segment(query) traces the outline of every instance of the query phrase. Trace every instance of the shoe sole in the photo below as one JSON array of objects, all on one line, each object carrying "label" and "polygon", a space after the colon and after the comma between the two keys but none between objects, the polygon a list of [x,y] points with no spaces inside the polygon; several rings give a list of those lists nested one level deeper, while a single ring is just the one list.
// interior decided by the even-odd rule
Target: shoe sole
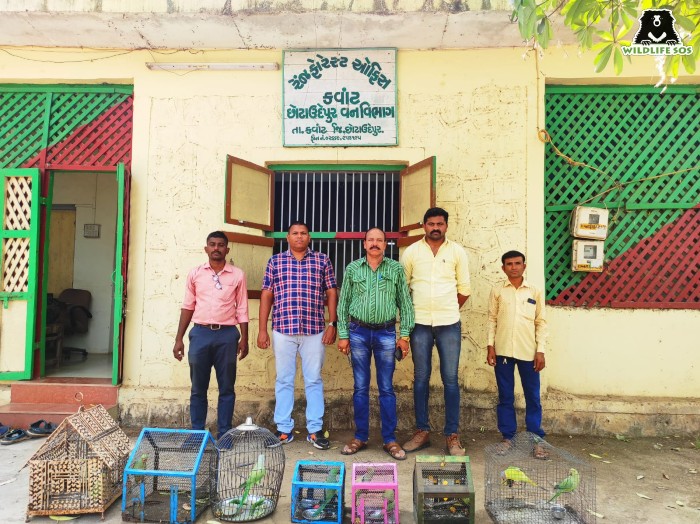
[{"label": "shoe sole", "polygon": [[407,453],[411,453],[416,452],[422,450],[431,446],[430,440],[413,449],[409,450],[405,447],[403,447],[404,451]]},{"label": "shoe sole", "polygon": [[309,441],[313,446],[314,448],[322,450],[328,450],[330,447],[330,443],[328,446],[324,446],[320,445],[313,441]]}]

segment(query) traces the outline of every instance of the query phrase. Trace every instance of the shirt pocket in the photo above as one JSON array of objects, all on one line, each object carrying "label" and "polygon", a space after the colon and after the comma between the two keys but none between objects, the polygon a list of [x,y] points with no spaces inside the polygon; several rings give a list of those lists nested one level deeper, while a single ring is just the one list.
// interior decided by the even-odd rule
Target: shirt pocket
[{"label": "shirt pocket", "polygon": [[377,276],[377,286],[379,293],[385,296],[392,297],[395,295],[397,276],[395,273],[389,274],[382,273]]},{"label": "shirt pocket", "polygon": [[365,294],[367,291],[367,286],[365,278],[361,275],[356,273],[352,275],[352,286],[356,293],[361,294]]},{"label": "shirt pocket", "polygon": [[536,301],[532,298],[528,298],[523,300],[521,307],[522,316],[529,321],[534,321],[536,313]]}]

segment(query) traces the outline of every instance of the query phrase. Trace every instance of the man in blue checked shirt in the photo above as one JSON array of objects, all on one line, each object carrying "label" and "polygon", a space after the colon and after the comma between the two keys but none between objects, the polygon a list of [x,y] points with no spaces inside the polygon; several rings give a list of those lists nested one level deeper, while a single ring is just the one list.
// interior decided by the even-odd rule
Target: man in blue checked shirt
[{"label": "man in blue checked shirt", "polygon": [[[275,405],[274,420],[277,426],[277,436],[283,444],[293,441],[294,421],[291,416],[294,404],[294,395],[297,353],[301,358],[307,404],[306,408],[307,440],[318,449],[329,449],[330,443],[323,430],[324,402],[324,392],[321,372],[325,357],[325,345],[333,344],[336,339],[337,316],[336,309],[338,300],[336,279],[331,261],[327,255],[309,249],[310,239],[309,228],[305,223],[297,221],[290,225],[287,236],[289,250],[272,256],[268,262],[263,281],[259,312],[259,332],[256,345],[263,350],[271,347],[267,324],[272,309],[272,340],[276,366]],[[327,300],[330,321],[326,327],[323,300]]]},{"label": "man in blue checked shirt", "polygon": [[[382,435],[384,451],[396,460],[405,460],[406,453],[397,442],[395,432],[397,424],[396,398],[393,386],[393,376],[395,369],[394,355],[402,359],[409,353],[409,336],[414,326],[414,310],[403,268],[399,262],[383,257],[387,246],[385,233],[381,228],[372,228],[366,232],[364,243],[366,256],[349,264],[345,272],[338,310],[339,351],[351,357],[354,380],[353,402],[355,426],[355,436],[340,452],[345,455],[352,455],[367,447],[369,435],[369,391],[372,355],[375,361]],[[396,327],[397,309],[400,315],[400,335],[397,340]]]}]

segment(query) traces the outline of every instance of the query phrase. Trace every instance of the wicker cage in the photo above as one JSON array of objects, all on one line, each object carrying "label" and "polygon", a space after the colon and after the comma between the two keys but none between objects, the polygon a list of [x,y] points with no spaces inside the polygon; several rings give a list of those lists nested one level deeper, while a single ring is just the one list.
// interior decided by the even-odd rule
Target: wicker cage
[{"label": "wicker cage", "polygon": [[[552,446],[534,434],[525,432],[517,435],[509,447],[494,443],[485,448],[485,507],[494,522],[504,524],[587,523],[596,523],[595,468],[588,461]],[[534,458],[535,445],[542,446],[549,458],[543,459]]]},{"label": "wicker cage", "polygon": [[285,467],[285,455],[279,439],[268,430],[257,426],[249,416],[245,423],[226,432],[217,442],[219,460],[211,474],[215,484],[212,495],[212,511],[215,517],[225,521],[240,522],[257,520],[271,514],[276,508]]},{"label": "wicker cage", "polygon": [[475,496],[469,458],[465,456],[418,455],[416,459],[413,482],[414,517],[416,524],[423,524],[444,522],[448,524],[475,524]]},{"label": "wicker cage", "polygon": [[352,503],[351,521],[363,524],[399,524],[398,478],[397,467],[395,463],[354,463],[352,470],[352,483],[351,488],[352,496],[351,505]]},{"label": "wicker cage", "polygon": [[297,461],[292,484],[291,522],[328,524],[332,523],[341,524],[343,519],[344,499],[345,464],[340,462]]},{"label": "wicker cage", "polygon": [[90,513],[101,513],[103,518],[106,510],[121,494],[123,472],[130,449],[129,439],[102,405],[85,410],[81,407],[77,413],[65,419],[29,460],[29,500],[27,508],[27,519],[33,516],[60,515],[70,515]]},{"label": "wicker cage", "polygon": [[210,474],[216,463],[217,455],[214,440],[207,430],[191,430],[144,428],[141,433],[129,458],[124,473],[122,508],[122,520],[140,522],[176,522],[180,524],[191,524],[209,506],[213,482]]}]

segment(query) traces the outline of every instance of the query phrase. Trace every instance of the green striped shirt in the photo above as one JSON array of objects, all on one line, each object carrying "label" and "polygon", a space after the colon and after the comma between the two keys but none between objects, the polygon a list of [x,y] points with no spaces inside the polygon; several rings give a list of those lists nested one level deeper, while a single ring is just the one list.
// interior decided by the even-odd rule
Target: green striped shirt
[{"label": "green striped shirt", "polygon": [[403,268],[400,263],[392,259],[384,258],[376,271],[372,270],[365,257],[351,262],[345,270],[338,307],[338,333],[340,339],[349,339],[349,333],[348,324],[351,316],[365,323],[376,324],[384,323],[396,319],[397,307],[400,314],[400,336],[409,336],[415,324],[414,310]]}]

